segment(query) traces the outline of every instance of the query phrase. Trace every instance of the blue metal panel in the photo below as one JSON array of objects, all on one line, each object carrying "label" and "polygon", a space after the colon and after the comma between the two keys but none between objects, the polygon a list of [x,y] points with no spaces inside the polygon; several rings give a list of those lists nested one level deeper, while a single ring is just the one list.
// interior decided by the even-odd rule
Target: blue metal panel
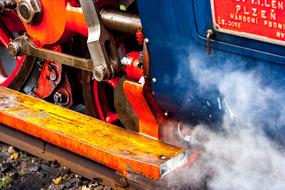
[{"label": "blue metal panel", "polygon": [[[249,39],[241,37],[215,32],[215,38],[214,40],[219,42],[216,47],[223,50],[228,51],[239,53],[261,59],[278,63],[283,64],[285,63],[285,48],[278,45],[268,43]],[[213,29],[213,24],[211,13],[211,6],[209,0],[193,0],[193,4],[196,24],[197,28],[197,36],[196,40],[200,43],[203,44],[207,43],[205,41],[206,34],[208,29]]]},{"label": "blue metal panel", "polygon": [[[232,71],[236,70],[243,71],[248,73],[252,72],[256,73],[256,77],[261,78],[260,83],[266,87],[277,90],[279,94],[285,95],[285,89],[284,85],[285,77],[285,69],[283,65],[285,52],[283,47],[229,35],[222,34],[218,36],[218,41],[211,41],[213,49],[211,56],[207,56],[207,50],[204,36],[206,31],[212,24],[209,5],[209,0],[178,0],[138,0],[139,11],[142,22],[145,35],[149,40],[149,48],[151,63],[151,77],[156,79],[156,82],[152,84],[154,95],[161,108],[171,113],[174,117],[194,123],[199,122],[211,124],[217,127],[221,122],[226,110],[224,106],[221,108],[219,100],[223,100],[223,96],[215,84],[209,85],[205,88],[202,88],[197,78],[191,69],[191,64],[201,64],[202,68],[209,70],[224,71],[228,68]],[[285,126],[275,126],[274,130],[268,128],[268,123],[265,122],[264,126],[273,135],[285,139]],[[261,117],[266,118],[267,116],[273,119],[278,117],[278,113],[267,114],[269,109],[278,109],[279,104],[284,102],[273,102],[270,108],[266,109]]]}]

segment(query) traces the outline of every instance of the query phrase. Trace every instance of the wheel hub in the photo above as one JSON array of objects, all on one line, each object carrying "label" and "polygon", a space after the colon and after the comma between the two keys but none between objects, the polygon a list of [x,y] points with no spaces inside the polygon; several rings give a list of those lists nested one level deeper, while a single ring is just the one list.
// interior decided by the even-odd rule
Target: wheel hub
[{"label": "wheel hub", "polygon": [[20,0],[17,7],[17,11],[18,15],[22,22],[23,22],[27,24],[37,25],[39,23],[42,16],[42,10],[40,2],[36,0]]}]

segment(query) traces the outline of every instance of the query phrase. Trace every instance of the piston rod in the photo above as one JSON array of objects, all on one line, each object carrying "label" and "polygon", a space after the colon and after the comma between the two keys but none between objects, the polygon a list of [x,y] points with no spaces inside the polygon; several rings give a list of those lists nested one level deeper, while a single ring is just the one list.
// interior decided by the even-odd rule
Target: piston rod
[{"label": "piston rod", "polygon": [[141,20],[140,19],[138,15],[125,12],[121,11],[114,10],[108,9],[102,9],[100,12],[100,13],[103,23],[108,29],[125,33],[135,34],[137,31],[137,30],[142,28]]}]

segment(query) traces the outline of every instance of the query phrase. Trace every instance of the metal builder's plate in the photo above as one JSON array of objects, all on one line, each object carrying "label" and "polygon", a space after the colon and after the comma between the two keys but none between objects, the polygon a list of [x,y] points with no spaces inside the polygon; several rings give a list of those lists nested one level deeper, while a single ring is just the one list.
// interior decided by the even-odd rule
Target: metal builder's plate
[{"label": "metal builder's plate", "polygon": [[285,45],[285,0],[211,0],[212,15],[213,19],[214,29],[217,31],[258,40],[272,43],[281,45]]}]

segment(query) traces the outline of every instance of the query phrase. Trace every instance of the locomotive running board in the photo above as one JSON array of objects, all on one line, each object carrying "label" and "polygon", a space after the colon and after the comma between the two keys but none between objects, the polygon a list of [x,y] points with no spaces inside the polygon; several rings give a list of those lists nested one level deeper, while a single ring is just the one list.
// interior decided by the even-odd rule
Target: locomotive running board
[{"label": "locomotive running board", "polygon": [[18,92],[4,87],[0,87],[0,123],[23,132],[70,151],[95,161],[120,172],[125,176],[129,174],[139,174],[152,179],[159,179],[168,172],[185,164],[187,158],[186,153],[183,149],[169,145],[139,134],[118,127],[85,115],[55,105]]}]

